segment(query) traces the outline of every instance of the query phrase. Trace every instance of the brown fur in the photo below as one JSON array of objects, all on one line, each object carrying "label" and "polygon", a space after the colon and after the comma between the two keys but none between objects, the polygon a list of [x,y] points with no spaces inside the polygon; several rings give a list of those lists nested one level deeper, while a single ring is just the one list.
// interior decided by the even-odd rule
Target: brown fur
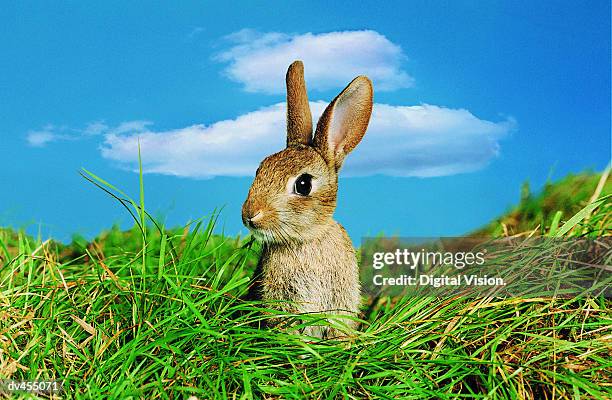
[{"label": "brown fur", "polygon": [[306,87],[304,77],[303,63],[300,61],[296,61],[289,66],[286,76],[287,96],[287,146],[295,144],[310,144],[312,137],[312,117],[309,106]]},{"label": "brown fur", "polygon": [[[256,291],[265,300],[286,302],[276,303],[283,310],[300,313],[316,312],[338,315],[357,315],[360,307],[360,289],[357,262],[352,244],[343,227],[333,220],[337,196],[338,172],[346,155],[357,145],[365,133],[372,109],[372,89],[370,81],[365,77],[356,77],[330,104],[319,121],[314,141],[310,140],[312,129],[307,99],[301,61],[291,65],[287,74],[288,125],[287,148],[266,158],[261,163],[242,209],[243,222],[252,230],[255,237],[263,241],[263,249],[258,268],[262,275]],[[309,196],[292,193],[292,182],[304,172],[312,176],[313,189]],[[337,336],[340,331],[312,325],[305,333],[317,337]],[[345,320],[346,325],[355,327],[353,321]]]},{"label": "brown fur", "polygon": [[[314,140],[314,146],[321,149],[323,157],[338,170],[341,166],[347,154],[353,150],[361,140],[366,131],[371,115],[373,104],[373,92],[371,82],[366,76],[359,76],[352,81],[327,107],[319,120]],[[332,120],[336,111],[342,107],[346,109],[341,118],[341,128],[338,136],[333,141],[328,131],[332,126]]]}]

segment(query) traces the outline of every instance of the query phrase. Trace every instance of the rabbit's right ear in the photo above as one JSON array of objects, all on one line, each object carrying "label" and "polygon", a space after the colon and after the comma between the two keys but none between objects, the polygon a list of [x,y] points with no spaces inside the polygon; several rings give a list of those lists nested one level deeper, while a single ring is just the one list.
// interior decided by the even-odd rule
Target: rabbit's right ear
[{"label": "rabbit's right ear", "polygon": [[307,145],[311,144],[312,138],[312,118],[309,105],[304,77],[304,69],[302,61],[294,61],[289,67],[286,75],[287,97],[287,147],[300,144]]},{"label": "rabbit's right ear", "polygon": [[373,90],[371,81],[366,76],[359,76],[352,81],[327,107],[319,120],[314,138],[314,147],[318,149],[328,164],[339,170],[347,154],[353,150],[361,140],[366,131],[371,116],[373,104]]}]

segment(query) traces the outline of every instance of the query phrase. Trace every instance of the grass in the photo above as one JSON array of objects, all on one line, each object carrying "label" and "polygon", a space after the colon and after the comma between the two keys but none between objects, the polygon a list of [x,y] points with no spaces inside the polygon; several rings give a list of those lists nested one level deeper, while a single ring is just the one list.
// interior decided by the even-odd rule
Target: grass
[{"label": "grass", "polygon": [[[0,379],[60,379],[65,382],[62,397],[79,399],[108,398],[186,399],[190,396],[206,398],[466,398],[497,399],[520,398],[612,398],[612,318],[609,299],[585,294],[574,298],[540,297],[500,299],[489,297],[474,299],[458,297],[381,297],[366,299],[361,330],[342,340],[317,341],[278,329],[260,329],[257,324],[272,312],[265,303],[241,301],[258,256],[258,246],[248,238],[231,238],[213,234],[217,213],[181,228],[169,229],[152,223],[144,211],[144,185],[139,201],[121,200],[135,217],[135,227],[126,233],[114,228],[90,242],[79,239],[69,246],[39,240],[6,229],[0,232]],[[585,196],[573,214],[566,217],[545,216],[545,229],[533,225],[534,232],[550,236],[597,237],[609,234],[612,213],[609,197],[595,196],[595,203],[590,201],[598,182],[596,178],[590,196]],[[120,199],[126,195],[91,173],[86,177]],[[304,323],[322,323],[317,316],[309,316]],[[527,266],[519,262],[508,267],[520,271]]]},{"label": "grass", "polygon": [[[570,174],[560,181],[555,183],[547,182],[542,191],[537,194],[531,193],[528,182],[524,182],[521,192],[520,203],[503,216],[494,220],[486,226],[474,232],[474,236],[492,236],[496,237],[512,235],[534,230],[539,234],[546,234],[552,225],[559,222],[560,218],[568,218],[579,212],[587,203],[592,202],[598,197],[612,194],[612,179],[609,179],[609,169],[602,174],[586,172],[578,174]],[[604,235],[601,231],[598,235]]]}]

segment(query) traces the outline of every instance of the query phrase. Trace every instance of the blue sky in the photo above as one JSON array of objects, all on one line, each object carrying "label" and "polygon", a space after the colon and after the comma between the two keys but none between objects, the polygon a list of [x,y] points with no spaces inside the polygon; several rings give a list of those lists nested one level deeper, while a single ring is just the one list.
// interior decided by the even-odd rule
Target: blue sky
[{"label": "blue sky", "polygon": [[303,58],[315,114],[357,74],[368,74],[374,82],[376,108],[365,141],[347,158],[336,215],[357,243],[361,236],[381,233],[420,236],[458,235],[485,223],[518,201],[520,184],[527,179],[538,189],[544,182],[587,169],[602,170],[610,160],[610,5],[609,1],[571,2],[367,2],[311,2],[221,3],[182,2],[179,8],[163,3],[6,3],[0,11],[0,146],[3,159],[0,178],[4,190],[0,200],[0,223],[67,240],[74,232],[91,236],[117,222],[129,227],[130,218],[118,204],[77,175],[82,166],[137,196],[137,175],[133,172],[137,137],[143,145],[147,207],[173,226],[207,215],[216,207],[224,206],[220,223],[227,233],[245,232],[240,223],[240,209],[260,155],[278,151],[284,140],[282,77],[290,59]]}]

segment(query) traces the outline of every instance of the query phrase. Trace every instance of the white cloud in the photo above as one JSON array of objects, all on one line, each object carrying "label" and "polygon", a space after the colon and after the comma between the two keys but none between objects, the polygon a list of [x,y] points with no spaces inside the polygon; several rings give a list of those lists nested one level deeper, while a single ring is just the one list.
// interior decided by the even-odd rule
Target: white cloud
[{"label": "white cloud", "polygon": [[226,37],[233,45],[215,57],[219,61],[229,63],[223,72],[231,79],[243,84],[245,91],[283,94],[286,69],[296,59],[304,60],[306,81],[309,89],[320,90],[343,87],[357,75],[367,75],[373,82],[377,90],[383,91],[409,87],[413,85],[413,78],[401,69],[401,62],[406,58],[399,45],[393,43],[380,33],[371,30],[334,32],[318,34],[309,33],[298,35],[292,35],[281,33],[261,33],[250,30],[242,30]]},{"label": "white cloud", "polygon": [[129,133],[137,133],[146,131],[148,126],[152,125],[152,122],[148,121],[140,120],[136,120],[130,121],[120,123],[119,125],[113,128],[109,129],[108,133],[116,134]]},{"label": "white cloud", "polygon": [[61,140],[64,136],[54,133],[53,131],[46,129],[48,130],[32,131],[28,132],[26,139],[29,145],[33,147],[44,147],[49,143],[53,141]]},{"label": "white cloud", "polygon": [[66,126],[56,126],[49,124],[44,127],[40,130],[29,131],[26,136],[27,143],[33,147],[43,147],[52,142],[72,140],[81,140],[90,137],[104,134],[108,135],[111,134],[138,133],[146,131],[148,126],[152,124],[150,121],[134,120],[121,123],[115,127],[110,127],[102,121],[96,121],[89,123],[83,128],[74,128]]},{"label": "white cloud", "polygon": [[[500,139],[516,126],[513,118],[495,122],[480,119],[464,109],[453,109],[430,105],[408,106],[395,106],[384,104],[376,104],[368,131],[362,142],[347,159],[342,174],[346,176],[361,176],[379,174],[398,176],[435,176],[450,175],[480,169],[498,154]],[[266,156],[282,149],[285,144],[285,103],[279,103],[240,116],[235,119],[219,121],[208,126],[196,125],[174,130],[157,132],[149,130],[136,134],[122,134],[117,132],[107,133],[101,150],[103,157],[115,161],[128,168],[134,168],[137,162],[139,141],[145,172],[199,178],[218,176],[252,176],[261,160]],[[326,105],[325,101],[311,102],[312,114],[318,117]]]},{"label": "white cloud", "polygon": [[98,135],[103,133],[107,131],[108,130],[108,126],[102,121],[96,121],[88,124],[85,128],[82,133],[86,135]]}]

